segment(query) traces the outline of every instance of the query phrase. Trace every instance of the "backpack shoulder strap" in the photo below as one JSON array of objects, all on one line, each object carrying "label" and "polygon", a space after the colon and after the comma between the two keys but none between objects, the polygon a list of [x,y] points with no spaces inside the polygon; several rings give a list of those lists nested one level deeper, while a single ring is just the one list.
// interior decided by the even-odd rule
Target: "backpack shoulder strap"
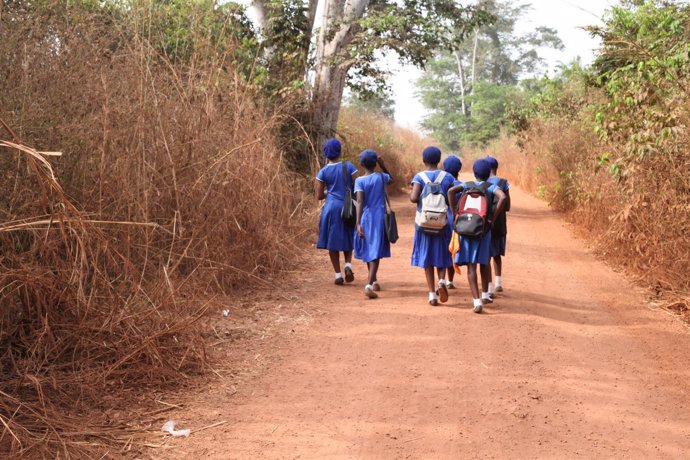
[{"label": "backpack shoulder strap", "polygon": [[506,186],[507,182],[507,180],[503,178],[499,180],[497,185],[498,185],[501,190],[504,190]]},{"label": "backpack shoulder strap", "polygon": [[419,173],[419,175],[424,183],[424,184],[428,184],[432,182],[431,181],[426,173],[426,172],[423,171]]},{"label": "backpack shoulder strap", "polygon": [[439,174],[434,181],[435,184],[441,184],[446,176],[447,174],[446,172],[442,170]]}]

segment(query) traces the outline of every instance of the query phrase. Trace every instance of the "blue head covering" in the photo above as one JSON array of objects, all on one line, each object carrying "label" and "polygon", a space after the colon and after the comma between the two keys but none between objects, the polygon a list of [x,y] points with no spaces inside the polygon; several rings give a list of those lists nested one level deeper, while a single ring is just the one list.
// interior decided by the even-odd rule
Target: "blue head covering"
[{"label": "blue head covering", "polygon": [[368,149],[360,152],[360,162],[362,166],[369,168],[373,168],[377,163],[378,155],[374,150]]},{"label": "blue head covering", "polygon": [[473,167],[473,171],[476,178],[482,180],[486,180],[489,178],[491,171],[491,164],[485,159],[479,159],[474,162]]},{"label": "blue head covering", "polygon": [[449,155],[451,156],[446,157],[443,163],[443,169],[448,173],[455,176],[459,173],[462,167],[462,163],[459,157],[453,155]]},{"label": "blue head covering", "polygon": [[440,161],[442,155],[441,151],[438,147],[432,146],[428,146],[423,150],[422,154],[424,163],[429,164],[438,164]]},{"label": "blue head covering", "polygon": [[323,149],[323,155],[328,159],[332,160],[337,158],[341,155],[342,147],[340,141],[334,138],[331,138],[325,142]]},{"label": "blue head covering", "polygon": [[489,156],[488,155],[485,159],[489,164],[492,170],[497,170],[499,166],[499,163],[497,159],[493,157]]}]

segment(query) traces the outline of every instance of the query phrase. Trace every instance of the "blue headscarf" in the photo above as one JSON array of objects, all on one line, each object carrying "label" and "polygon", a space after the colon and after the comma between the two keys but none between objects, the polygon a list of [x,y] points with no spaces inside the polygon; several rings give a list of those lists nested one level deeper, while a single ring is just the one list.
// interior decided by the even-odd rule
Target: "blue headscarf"
[{"label": "blue headscarf", "polygon": [[462,168],[462,163],[459,157],[453,155],[449,155],[451,156],[446,157],[443,163],[443,169],[448,173],[456,177]]},{"label": "blue headscarf", "polygon": [[367,168],[372,168],[376,165],[378,157],[378,153],[371,149],[367,149],[360,153],[360,161],[361,165]]},{"label": "blue headscarf", "polygon": [[442,155],[441,151],[438,147],[434,146],[428,146],[423,150],[422,154],[424,163],[429,164],[438,164],[440,161]]},{"label": "blue headscarf", "polygon": [[337,158],[341,155],[342,147],[340,141],[334,138],[331,138],[325,142],[323,149],[323,154],[327,159],[332,160]]},{"label": "blue headscarf", "polygon": [[499,166],[499,163],[497,159],[491,156],[487,156],[485,159],[490,165],[492,170],[497,170]]},{"label": "blue headscarf", "polygon": [[473,171],[476,178],[480,180],[486,180],[489,178],[491,171],[491,164],[485,159],[479,159],[474,162],[473,167]]}]

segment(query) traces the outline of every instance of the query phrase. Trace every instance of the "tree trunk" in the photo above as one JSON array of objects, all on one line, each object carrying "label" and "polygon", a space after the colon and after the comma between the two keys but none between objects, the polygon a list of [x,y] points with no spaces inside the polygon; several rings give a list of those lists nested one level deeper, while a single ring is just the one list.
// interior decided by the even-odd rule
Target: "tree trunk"
[{"label": "tree trunk", "polygon": [[478,28],[475,28],[474,37],[474,41],[472,59],[472,70],[471,68],[472,76],[471,75],[472,84],[470,94],[474,94],[475,89],[476,77],[476,63],[478,43],[478,38],[479,32]]},{"label": "tree trunk", "polygon": [[463,116],[468,116],[466,101],[465,77],[460,50],[455,50],[454,53],[458,69],[458,74],[460,83],[461,99],[461,112]]},{"label": "tree trunk", "polygon": [[[316,136],[317,146],[321,146],[328,137],[332,137],[336,131],[343,93],[350,64],[337,62],[341,52],[349,45],[358,29],[355,22],[362,17],[370,0],[326,0],[323,10],[320,33],[317,45],[316,62],[316,74],[312,96],[313,120]],[[331,40],[327,38],[332,35]]]}]

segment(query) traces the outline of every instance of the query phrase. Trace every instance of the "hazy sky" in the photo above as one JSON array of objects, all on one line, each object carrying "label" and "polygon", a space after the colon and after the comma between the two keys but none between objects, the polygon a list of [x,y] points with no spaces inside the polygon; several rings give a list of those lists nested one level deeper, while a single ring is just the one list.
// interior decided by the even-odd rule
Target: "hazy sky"
[{"label": "hazy sky", "polygon": [[[600,18],[606,9],[617,2],[610,0],[528,0],[519,3],[527,3],[532,5],[532,11],[521,25],[519,31],[526,31],[538,26],[548,26],[556,29],[565,47],[564,51],[544,50],[541,54],[546,60],[549,68],[553,69],[559,62],[568,63],[579,55],[582,59],[583,63],[588,64],[593,60],[593,52],[599,45],[598,40],[592,39],[581,27],[601,23]],[[425,113],[425,109],[415,97],[415,80],[421,75],[421,71],[413,67],[407,66],[403,67],[393,64],[397,69],[394,73],[391,83],[396,103],[396,121],[403,126],[413,128],[418,128],[418,124]]]}]

